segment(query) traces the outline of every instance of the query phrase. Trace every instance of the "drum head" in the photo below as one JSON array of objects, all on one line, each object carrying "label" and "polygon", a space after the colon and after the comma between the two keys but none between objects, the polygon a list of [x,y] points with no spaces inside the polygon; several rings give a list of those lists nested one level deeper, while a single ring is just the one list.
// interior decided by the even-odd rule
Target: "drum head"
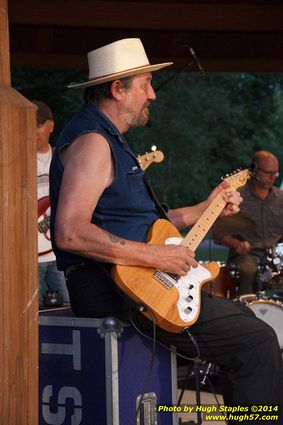
[{"label": "drum head", "polygon": [[283,304],[272,300],[257,299],[257,300],[251,302],[248,306],[255,314],[259,318],[268,324],[274,329],[279,341],[280,348],[283,349],[283,325],[282,327],[283,319]]}]

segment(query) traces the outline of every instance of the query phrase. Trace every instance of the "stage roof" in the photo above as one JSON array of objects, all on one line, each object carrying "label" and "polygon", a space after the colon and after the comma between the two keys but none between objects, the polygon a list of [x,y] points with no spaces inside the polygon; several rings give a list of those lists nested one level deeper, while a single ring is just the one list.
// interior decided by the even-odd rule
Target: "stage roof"
[{"label": "stage roof", "polygon": [[185,69],[191,61],[188,48],[193,47],[204,69],[212,71],[283,72],[283,1],[267,0],[190,0],[146,0],[106,0],[102,1],[88,0],[50,0],[46,1],[30,0],[8,0],[8,9],[10,29],[10,41],[11,67],[87,68],[86,52],[118,39],[128,37],[141,37],[151,62],[175,61],[175,69]]}]

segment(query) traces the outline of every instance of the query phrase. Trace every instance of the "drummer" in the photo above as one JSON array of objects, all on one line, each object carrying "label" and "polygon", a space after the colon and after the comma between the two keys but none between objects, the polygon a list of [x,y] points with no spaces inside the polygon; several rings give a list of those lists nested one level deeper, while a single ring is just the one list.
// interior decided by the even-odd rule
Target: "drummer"
[{"label": "drummer", "polygon": [[268,249],[276,245],[283,240],[283,192],[278,188],[274,186],[275,181],[278,174],[279,164],[275,155],[270,152],[264,150],[260,150],[254,154],[252,164],[252,179],[243,187],[239,190],[243,199],[240,212],[234,221],[228,221],[223,222],[219,218],[213,228],[213,237],[216,242],[229,247],[228,262],[236,265],[239,272],[238,291],[238,295],[253,293],[259,290],[256,280],[257,272],[260,264],[265,264]]}]

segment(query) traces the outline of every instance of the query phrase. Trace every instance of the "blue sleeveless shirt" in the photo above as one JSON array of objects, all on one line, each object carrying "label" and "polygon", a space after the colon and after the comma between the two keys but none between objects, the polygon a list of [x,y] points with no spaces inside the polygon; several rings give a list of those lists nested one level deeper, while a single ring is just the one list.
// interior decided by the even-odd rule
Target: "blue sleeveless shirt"
[{"label": "blue sleeveless shirt", "polygon": [[58,196],[60,188],[64,169],[60,160],[60,151],[65,147],[71,144],[83,134],[91,132],[98,132],[106,138],[110,146],[115,167],[115,176],[113,182],[103,193],[92,215],[92,222],[101,228],[123,238],[136,241],[145,242],[150,226],[162,215],[162,210],[150,192],[144,175],[134,154],[121,134],[109,119],[99,110],[92,106],[85,106],[79,113],[75,115],[63,130],[54,151],[50,172],[51,232],[52,245],[56,256],[58,269],[63,270],[70,264],[77,264],[90,260],[58,249],[54,240],[54,226]]}]

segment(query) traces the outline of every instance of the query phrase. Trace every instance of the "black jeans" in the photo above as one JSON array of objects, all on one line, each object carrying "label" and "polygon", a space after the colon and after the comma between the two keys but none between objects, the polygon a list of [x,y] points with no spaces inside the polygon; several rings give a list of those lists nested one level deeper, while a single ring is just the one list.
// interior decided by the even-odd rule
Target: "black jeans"
[{"label": "black jeans", "polygon": [[[255,316],[249,308],[224,298],[214,297],[202,292],[201,312],[197,322],[189,330],[199,347],[201,359],[219,365],[223,379],[223,393],[224,401],[227,406],[237,405],[244,406],[256,404],[270,405],[275,404],[282,404],[280,392],[281,388],[281,373],[282,359],[277,337],[273,328]],[[70,294],[71,304],[75,314],[84,317],[101,317],[109,315],[115,315],[124,321],[127,317],[127,303],[114,289],[114,283],[95,266],[87,266],[70,273],[67,283]],[[192,357],[196,357],[196,347],[185,332],[179,334],[171,333],[157,327],[157,338],[168,346],[173,345],[182,353]],[[150,335],[153,331],[153,323],[136,310],[134,314],[134,321],[140,329]],[[280,422],[267,421],[269,425]],[[254,421],[250,423],[258,423]]]},{"label": "black jeans", "polygon": [[[211,297],[203,292],[202,297],[202,312],[197,322],[189,330],[197,343],[200,351],[200,358],[219,366],[222,374],[223,394],[225,404],[229,406],[235,405],[272,404],[282,403],[280,399],[282,358],[277,338],[273,329],[266,323],[254,316],[250,309],[238,305],[232,301],[216,297]],[[181,352],[191,356],[196,356],[196,350],[193,343],[186,334],[172,334],[157,327],[157,338],[166,344],[173,344]],[[135,320],[138,326],[148,332],[152,331],[152,324],[139,315]]]}]

